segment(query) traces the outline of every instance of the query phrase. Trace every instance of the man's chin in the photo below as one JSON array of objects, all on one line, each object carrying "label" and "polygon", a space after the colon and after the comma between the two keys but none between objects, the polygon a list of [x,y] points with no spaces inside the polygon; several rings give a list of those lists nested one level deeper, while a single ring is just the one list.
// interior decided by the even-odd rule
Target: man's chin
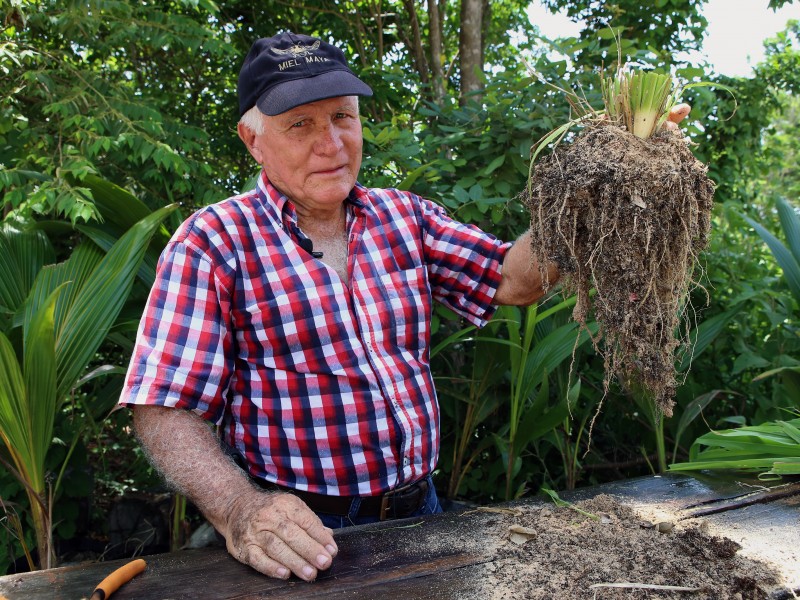
[{"label": "man's chin", "polygon": [[340,181],[333,185],[323,185],[319,187],[314,195],[318,202],[326,204],[345,201],[355,184],[354,180],[348,178],[346,181]]}]

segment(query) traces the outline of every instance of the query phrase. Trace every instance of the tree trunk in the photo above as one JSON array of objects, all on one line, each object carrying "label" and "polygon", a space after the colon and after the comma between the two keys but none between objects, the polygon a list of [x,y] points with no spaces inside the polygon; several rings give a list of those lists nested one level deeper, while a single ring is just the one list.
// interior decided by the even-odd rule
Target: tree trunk
[{"label": "tree trunk", "polygon": [[486,62],[486,58],[485,54],[486,46],[485,40],[489,40],[489,28],[491,24],[492,16],[492,11],[491,0],[483,0],[481,19],[481,59],[481,70]]},{"label": "tree trunk", "polygon": [[57,566],[53,543],[51,515],[43,500],[44,493],[38,495],[34,489],[29,487],[26,491],[31,505],[31,510],[36,538],[38,555],[38,569],[49,569]]},{"label": "tree trunk", "polygon": [[410,23],[411,39],[406,42],[411,54],[412,60],[419,75],[421,83],[425,84],[429,82],[429,78],[428,67],[423,47],[418,17],[416,9],[415,0],[403,0]]},{"label": "tree trunk", "polygon": [[429,34],[431,79],[434,101],[437,104],[441,105],[444,96],[445,88],[445,81],[443,69],[441,23],[438,0],[428,0]]},{"label": "tree trunk", "polygon": [[462,0],[461,10],[460,49],[461,82],[460,101],[462,105],[466,102],[466,96],[481,89],[482,58],[482,16],[483,0]]}]

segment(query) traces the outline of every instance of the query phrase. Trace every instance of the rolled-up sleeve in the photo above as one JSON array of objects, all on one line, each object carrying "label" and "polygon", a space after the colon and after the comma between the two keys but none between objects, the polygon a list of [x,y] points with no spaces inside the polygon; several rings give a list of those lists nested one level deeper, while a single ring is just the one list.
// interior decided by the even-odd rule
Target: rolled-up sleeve
[{"label": "rolled-up sleeve", "polygon": [[190,409],[211,422],[219,423],[224,415],[226,389],[232,372],[230,306],[230,298],[221,276],[221,268],[208,256],[182,239],[172,239],[160,258],[156,279],[139,326],[136,342],[120,401],[121,405],[152,405]]},{"label": "rolled-up sleeve", "polygon": [[510,245],[472,225],[461,223],[450,218],[441,207],[432,202],[423,199],[420,203],[424,230],[424,243],[433,297],[481,328],[493,315],[497,308],[492,302],[501,280],[502,264]]}]

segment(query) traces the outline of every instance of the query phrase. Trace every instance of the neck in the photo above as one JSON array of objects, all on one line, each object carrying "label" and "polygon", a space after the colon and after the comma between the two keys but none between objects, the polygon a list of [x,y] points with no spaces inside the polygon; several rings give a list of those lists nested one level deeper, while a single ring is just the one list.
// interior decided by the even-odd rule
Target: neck
[{"label": "neck", "polygon": [[321,215],[317,214],[302,216],[298,213],[298,224],[304,233],[312,241],[314,252],[319,253],[318,257],[338,274],[342,282],[347,282],[347,244],[346,208],[344,202],[338,209],[329,214]]},{"label": "neck", "polygon": [[298,225],[303,232],[313,239],[316,236],[326,237],[335,236],[345,231],[346,225],[346,208],[344,202],[342,204],[328,211],[297,211]]}]

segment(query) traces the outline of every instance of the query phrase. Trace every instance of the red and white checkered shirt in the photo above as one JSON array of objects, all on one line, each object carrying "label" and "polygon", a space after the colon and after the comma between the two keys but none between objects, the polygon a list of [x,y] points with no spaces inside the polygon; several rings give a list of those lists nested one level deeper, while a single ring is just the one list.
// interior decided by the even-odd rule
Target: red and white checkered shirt
[{"label": "red and white checkered shirt", "polygon": [[293,204],[270,184],[263,172],[256,190],[199,210],[178,229],[162,255],[155,284],[144,312],[120,404],[157,405],[189,409],[220,426],[224,440],[245,457],[252,475],[287,487],[330,495],[375,495],[430,474],[436,465],[439,445],[439,411],[429,364],[430,324],[433,298],[481,326],[495,310],[491,303],[500,280],[501,263],[509,246],[474,227],[452,221],[438,205],[407,192],[365,188],[357,183],[348,199],[348,281],[342,281],[335,271],[303,250]]}]

